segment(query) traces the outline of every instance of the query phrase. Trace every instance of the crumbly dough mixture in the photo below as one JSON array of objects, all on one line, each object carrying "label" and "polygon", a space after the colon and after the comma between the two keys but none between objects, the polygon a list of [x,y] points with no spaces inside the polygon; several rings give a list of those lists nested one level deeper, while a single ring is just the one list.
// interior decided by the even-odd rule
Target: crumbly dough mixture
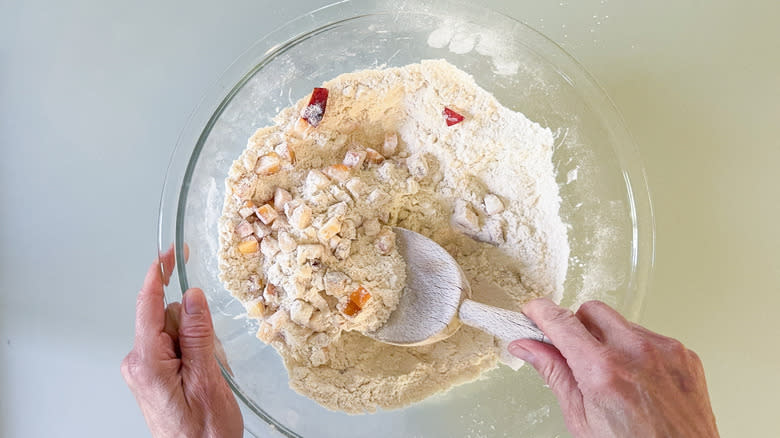
[{"label": "crumbly dough mixture", "polygon": [[[382,344],[363,335],[382,325],[397,305],[405,281],[404,262],[395,247],[394,225],[410,229],[436,240],[456,258],[472,285],[474,300],[515,310],[530,298],[561,291],[565,277],[569,250],[565,227],[558,214],[560,202],[552,161],[553,141],[551,131],[500,105],[468,75],[445,61],[437,60],[395,68],[361,71],[338,76],[322,85],[328,92],[326,108],[309,106],[309,96],[277,114],[273,125],[258,130],[230,170],[220,230],[220,277],[228,290],[246,306],[249,317],[259,319],[258,339],[274,346],[288,368],[290,387],[328,408],[353,413],[399,408],[473,379],[497,365],[499,353],[494,337],[465,326],[446,340],[422,347],[399,347]],[[463,116],[462,121],[453,122],[451,111]]]}]

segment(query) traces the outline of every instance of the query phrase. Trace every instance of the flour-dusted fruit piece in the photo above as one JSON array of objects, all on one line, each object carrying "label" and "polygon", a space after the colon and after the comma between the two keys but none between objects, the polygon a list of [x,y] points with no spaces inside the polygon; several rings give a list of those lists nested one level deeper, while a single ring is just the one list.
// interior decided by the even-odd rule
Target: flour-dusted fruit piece
[{"label": "flour-dusted fruit piece", "polygon": [[350,281],[349,277],[342,272],[334,270],[328,270],[325,275],[324,278],[325,289],[326,293],[332,296],[339,297],[345,295],[347,286]]},{"label": "flour-dusted fruit piece", "polygon": [[292,199],[292,195],[286,190],[282,188],[277,187],[274,192],[273,203],[274,209],[279,212],[283,212],[285,207]]},{"label": "flour-dusted fruit piece", "polygon": [[354,291],[350,295],[350,301],[356,304],[359,308],[363,308],[371,297],[371,294],[361,285]]},{"label": "flour-dusted fruit piece", "polygon": [[258,158],[254,171],[259,175],[265,176],[272,175],[280,171],[281,167],[281,159],[279,155],[275,152],[270,152]]},{"label": "flour-dusted fruit piece", "polygon": [[262,299],[256,299],[256,300],[249,302],[245,307],[247,311],[247,317],[258,319],[259,318],[264,318],[266,315],[266,307]]},{"label": "flour-dusted fruit piece", "polygon": [[505,243],[503,224],[500,219],[492,218],[485,221],[485,223],[482,228],[474,237],[481,241],[497,246]]},{"label": "flour-dusted fruit piece", "polygon": [[311,195],[324,188],[330,186],[330,180],[326,174],[321,171],[316,169],[311,169],[307,174],[303,188],[303,192],[306,194]]},{"label": "flour-dusted fruit piece", "polygon": [[459,123],[464,120],[464,116],[451,109],[445,106],[441,114],[445,117],[445,121],[448,127]]},{"label": "flour-dusted fruit piece", "polygon": [[258,292],[262,287],[262,281],[259,275],[255,274],[250,274],[247,280],[247,290],[251,293]]},{"label": "flour-dusted fruit piece", "polygon": [[278,310],[265,320],[261,324],[257,333],[257,337],[264,342],[271,343],[277,339],[284,325],[290,322],[289,314],[283,310]]},{"label": "flour-dusted fruit piece", "polygon": [[326,110],[328,97],[329,93],[328,89],[318,87],[313,89],[308,105],[303,110],[301,116],[302,119],[307,121],[312,127],[317,127],[323,118]]},{"label": "flour-dusted fruit piece", "polygon": [[375,241],[375,245],[377,249],[382,255],[386,255],[390,254],[395,247],[395,234],[390,227],[383,227],[382,229],[376,237]]},{"label": "flour-dusted fruit piece", "polygon": [[316,260],[320,260],[324,257],[325,251],[325,247],[320,244],[302,244],[297,247],[297,261],[299,265],[301,265],[307,262]]},{"label": "flour-dusted fruit piece", "polygon": [[325,168],[323,173],[332,179],[338,182],[343,182],[347,180],[350,176],[350,167],[344,164],[335,164]]},{"label": "flour-dusted fruit piece", "polygon": [[301,204],[293,209],[289,217],[289,221],[292,226],[300,230],[304,229],[310,225],[312,221],[312,209],[305,204]]},{"label": "flour-dusted fruit piece", "polygon": [[254,202],[250,200],[246,200],[248,201],[244,201],[240,209],[239,210],[239,214],[241,218],[246,219],[250,218],[250,217],[255,215],[255,209],[256,207]]},{"label": "flour-dusted fruit piece", "polygon": [[333,254],[336,259],[341,260],[346,260],[349,256],[351,252],[351,246],[352,244],[350,239],[344,238],[340,239],[333,250]]},{"label": "flour-dusted fruit piece", "polygon": [[276,146],[275,151],[280,157],[283,160],[291,164],[295,164],[296,160],[296,155],[294,151],[288,143],[284,142]]},{"label": "flour-dusted fruit piece", "polygon": [[236,227],[236,234],[241,238],[243,238],[252,235],[254,232],[254,228],[252,224],[246,220],[242,220]]},{"label": "flour-dusted fruit piece", "polygon": [[260,248],[262,253],[266,258],[270,259],[276,255],[280,250],[278,240],[272,237],[268,236],[261,240],[260,244]]},{"label": "flour-dusted fruit piece", "polygon": [[383,155],[374,149],[370,148],[365,148],[366,156],[366,161],[373,164],[378,164],[382,163],[385,159]]},{"label": "flour-dusted fruit piece", "polygon": [[259,248],[259,244],[257,239],[253,236],[249,236],[241,240],[238,244],[238,250],[243,254],[250,254],[258,252]]},{"label": "flour-dusted fruit piece", "polygon": [[268,225],[275,221],[279,216],[278,212],[276,210],[272,205],[268,204],[264,204],[256,209],[256,213],[258,217],[264,224]]},{"label": "flour-dusted fruit piece", "polygon": [[483,201],[486,215],[492,215],[500,213],[504,211],[504,207],[503,203],[499,197],[494,194],[489,193],[484,197]]},{"label": "flour-dusted fruit piece", "polygon": [[314,307],[310,304],[302,300],[295,300],[290,307],[290,317],[292,321],[302,326],[306,326],[311,318],[314,311]]},{"label": "flour-dusted fruit piece", "polygon": [[343,161],[344,165],[351,168],[360,168],[363,164],[365,160],[367,155],[367,151],[363,148],[359,146],[352,146],[345,154]]},{"label": "flour-dusted fruit piece", "polygon": [[396,154],[398,145],[398,138],[396,133],[390,132],[391,133],[386,133],[382,147],[382,154],[386,157],[390,157]]},{"label": "flour-dusted fruit piece", "polygon": [[479,217],[470,206],[464,200],[457,200],[455,204],[452,216],[452,225],[457,229],[469,235],[476,235],[480,230]]},{"label": "flour-dusted fruit piece", "polygon": [[348,180],[345,184],[345,186],[351,195],[355,198],[360,198],[365,192],[367,186],[361,179],[357,177],[353,177]]},{"label": "flour-dusted fruit piece", "polygon": [[278,233],[278,241],[279,247],[283,252],[287,253],[291,253],[297,247],[297,243],[293,237],[287,232],[283,231]]},{"label": "flour-dusted fruit piece", "polygon": [[336,216],[332,216],[326,221],[318,231],[318,237],[323,241],[328,241],[338,233],[341,229],[341,220]]},{"label": "flour-dusted fruit piece", "polygon": [[381,189],[377,188],[370,193],[368,197],[368,202],[373,206],[383,206],[391,201],[391,196],[385,191]]},{"label": "flour-dusted fruit piece", "polygon": [[429,171],[429,167],[427,161],[425,157],[422,153],[416,153],[407,158],[406,163],[409,173],[413,177],[417,180],[421,180],[427,176]]},{"label": "flour-dusted fruit piece", "polygon": [[264,224],[259,220],[252,223],[254,236],[255,235],[259,240],[271,234],[272,231],[270,226]]},{"label": "flour-dusted fruit piece", "polygon": [[350,300],[349,302],[348,300],[342,309],[342,312],[346,315],[351,317],[356,315],[361,310],[359,306],[352,301]]}]

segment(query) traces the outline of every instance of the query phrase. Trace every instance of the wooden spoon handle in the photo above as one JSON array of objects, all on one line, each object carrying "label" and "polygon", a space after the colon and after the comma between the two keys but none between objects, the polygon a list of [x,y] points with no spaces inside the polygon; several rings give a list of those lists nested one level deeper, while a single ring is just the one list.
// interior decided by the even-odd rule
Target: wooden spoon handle
[{"label": "wooden spoon handle", "polygon": [[507,310],[476,302],[466,298],[462,303],[459,310],[459,318],[463,323],[491,334],[507,345],[512,341],[518,339],[531,339],[551,344],[553,344],[536,325],[522,313]]}]

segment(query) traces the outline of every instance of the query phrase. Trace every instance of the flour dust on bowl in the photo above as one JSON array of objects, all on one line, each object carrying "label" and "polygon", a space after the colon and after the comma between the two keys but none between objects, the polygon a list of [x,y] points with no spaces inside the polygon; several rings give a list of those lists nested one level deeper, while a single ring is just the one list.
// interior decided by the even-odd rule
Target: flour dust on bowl
[{"label": "flour dust on bowl", "polygon": [[[458,3],[434,1],[430,2],[342,2],[304,15],[265,37],[238,59],[205,97],[185,128],[170,164],[161,202],[159,246],[162,250],[175,243],[178,265],[165,297],[176,302],[188,287],[202,287],[209,301],[219,345],[218,355],[225,376],[245,409],[245,427],[256,436],[348,437],[377,436],[554,436],[566,430],[553,396],[529,366],[514,372],[504,365],[487,371],[474,382],[463,384],[401,409],[380,409],[374,414],[353,415],[329,410],[289,388],[287,372],[275,349],[257,340],[258,321],[248,318],[243,304],[229,293],[219,278],[219,224],[226,193],[225,181],[234,160],[240,156],[256,129],[272,125],[274,116],[309,95],[313,89],[344,73],[400,67],[426,60],[443,60],[471,76],[477,85],[494,96],[500,104],[551,130],[553,145],[552,162],[560,200],[560,216],[565,226],[570,250],[564,284],[555,298],[571,308],[588,299],[603,299],[632,320],[638,317],[653,256],[652,213],[640,159],[613,105],[582,67],[550,40],[521,23],[497,13]],[[522,153],[516,145],[507,144],[505,154]],[[474,149],[494,150],[495,145],[472,144]],[[185,247],[190,251],[188,261],[183,264]]]}]

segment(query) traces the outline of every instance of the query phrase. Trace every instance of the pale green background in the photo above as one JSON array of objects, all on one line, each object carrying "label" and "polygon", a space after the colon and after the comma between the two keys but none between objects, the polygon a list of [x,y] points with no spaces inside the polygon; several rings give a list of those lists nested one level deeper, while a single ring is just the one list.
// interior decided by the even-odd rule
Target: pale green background
[{"label": "pale green background", "polygon": [[[240,53],[266,31],[325,2],[226,1],[200,4],[183,1],[0,1],[0,369],[0,437],[77,436],[146,436],[143,420],[119,374],[118,363],[131,345],[134,296],[155,249],[157,203],[167,161],[179,132],[203,92]],[[645,163],[656,213],[657,251],[655,272],[641,321],[650,328],[680,339],[702,356],[722,436],[780,437],[780,342],[776,310],[780,305],[780,232],[776,226],[780,210],[777,167],[780,159],[780,1],[491,1],[486,4],[529,23],[560,43],[586,66],[614,100],[636,140]]]}]

